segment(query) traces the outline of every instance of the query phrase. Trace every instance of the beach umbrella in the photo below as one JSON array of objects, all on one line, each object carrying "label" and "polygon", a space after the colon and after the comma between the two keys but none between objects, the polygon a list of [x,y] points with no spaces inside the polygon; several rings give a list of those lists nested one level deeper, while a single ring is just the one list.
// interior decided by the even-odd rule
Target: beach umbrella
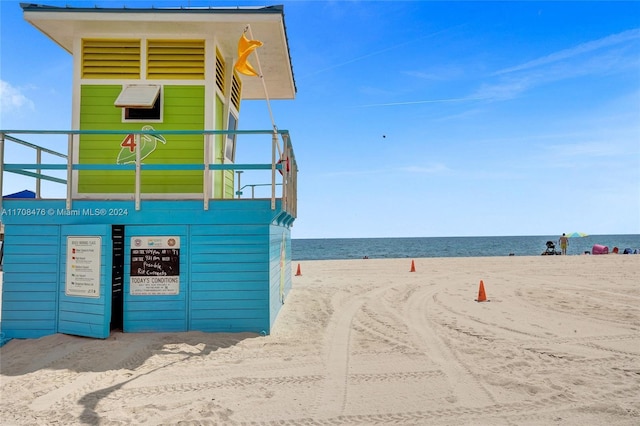
[{"label": "beach umbrella", "polygon": [[571,238],[585,237],[589,235],[588,234],[580,232],[572,232],[566,234],[566,237]]}]

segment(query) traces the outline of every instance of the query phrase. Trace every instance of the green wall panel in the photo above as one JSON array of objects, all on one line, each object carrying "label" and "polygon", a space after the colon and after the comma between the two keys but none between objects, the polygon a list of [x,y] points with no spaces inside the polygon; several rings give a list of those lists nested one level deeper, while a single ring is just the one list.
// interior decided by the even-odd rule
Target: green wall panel
[{"label": "green wall panel", "polygon": [[[224,105],[222,99],[216,95],[215,100],[216,104],[215,113],[215,123],[216,129],[224,129]],[[224,135],[215,135],[214,154],[215,158],[215,162],[222,162],[224,149]],[[214,186],[213,190],[215,198],[222,198],[222,176],[223,171],[213,171],[214,181]]]},{"label": "green wall panel", "polygon": [[[155,131],[170,130],[204,130],[204,86],[179,86],[165,85],[162,92],[163,104],[162,122],[132,121],[122,121],[122,109],[114,106],[115,101],[122,89],[122,85],[82,85],[81,90],[80,130],[142,130],[144,126],[151,126]],[[161,138],[142,137],[141,147],[144,164],[203,164],[203,135],[169,135]],[[79,164],[125,164],[135,158],[135,152],[122,145],[126,135],[82,135],[80,140],[79,157]],[[202,171],[179,171],[175,172],[155,171],[144,171],[141,180],[143,193],[202,193]],[[134,171],[86,171],[79,171],[78,182],[78,193],[134,193]]]}]

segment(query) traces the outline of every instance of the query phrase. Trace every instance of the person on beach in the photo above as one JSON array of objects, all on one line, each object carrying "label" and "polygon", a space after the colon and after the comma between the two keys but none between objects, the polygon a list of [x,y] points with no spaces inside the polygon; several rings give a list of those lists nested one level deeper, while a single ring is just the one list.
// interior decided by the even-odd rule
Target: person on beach
[{"label": "person on beach", "polygon": [[567,254],[568,240],[569,240],[568,237],[567,238],[564,232],[561,237],[559,239],[559,243],[561,247],[561,251],[562,255],[566,255]]}]

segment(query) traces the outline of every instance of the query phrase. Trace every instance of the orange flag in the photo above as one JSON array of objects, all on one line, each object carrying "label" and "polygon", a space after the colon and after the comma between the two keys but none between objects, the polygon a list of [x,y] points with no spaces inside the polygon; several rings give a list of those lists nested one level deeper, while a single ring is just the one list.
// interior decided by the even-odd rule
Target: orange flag
[{"label": "orange flag", "polygon": [[251,40],[247,39],[243,32],[238,44],[238,59],[235,64],[234,67],[238,72],[249,76],[258,76],[258,74],[254,68],[249,64],[248,59],[249,55],[257,48],[263,45],[263,43],[257,40]]}]

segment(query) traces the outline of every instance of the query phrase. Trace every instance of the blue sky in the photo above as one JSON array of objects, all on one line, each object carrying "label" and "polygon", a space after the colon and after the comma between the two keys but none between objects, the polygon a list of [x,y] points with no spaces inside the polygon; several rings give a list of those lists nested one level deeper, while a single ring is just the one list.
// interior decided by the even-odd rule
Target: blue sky
[{"label": "blue sky", "polygon": [[[272,2],[122,1],[41,1],[49,5],[120,7],[283,4],[298,95],[295,101],[271,101],[277,126],[291,132],[299,168],[298,218],[292,229],[292,238],[552,235],[578,230],[592,234],[640,234],[640,2],[528,2],[316,1]],[[0,129],[69,129],[71,117],[71,56],[23,20],[19,2],[1,1],[0,81],[2,106]],[[240,128],[271,128],[265,102],[243,103]],[[4,193],[25,189],[21,181],[5,182]]]}]

